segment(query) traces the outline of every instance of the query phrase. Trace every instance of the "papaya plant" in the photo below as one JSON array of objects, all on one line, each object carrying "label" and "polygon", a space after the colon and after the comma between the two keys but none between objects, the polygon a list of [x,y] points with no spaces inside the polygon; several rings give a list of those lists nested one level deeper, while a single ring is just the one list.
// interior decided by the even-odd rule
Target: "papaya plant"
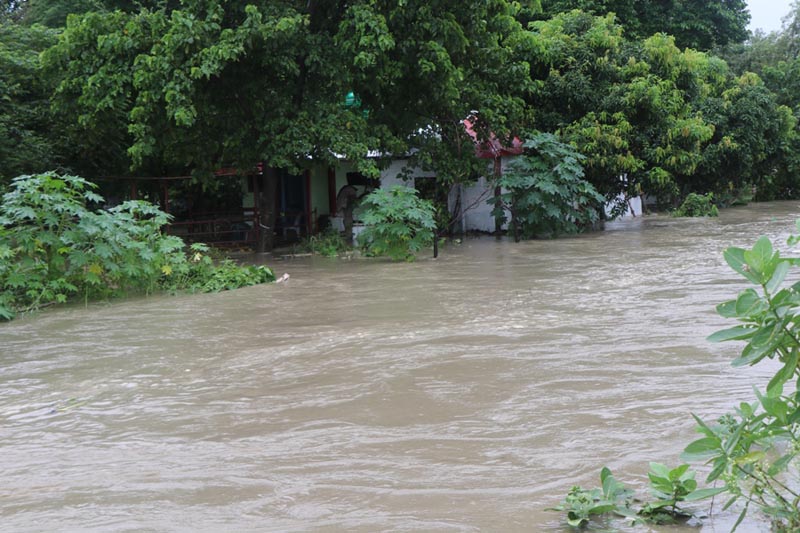
[{"label": "papaya plant", "polygon": [[435,231],[434,208],[431,202],[419,198],[416,190],[409,187],[397,185],[389,189],[376,189],[364,198],[361,206],[362,210],[361,218],[366,227],[357,240],[370,256],[387,256],[394,260],[414,261],[416,252],[432,244]]},{"label": "papaya plant", "polygon": [[201,248],[192,249],[192,257],[187,257],[184,243],[180,238],[166,234],[161,230],[171,217],[152,204],[142,201],[128,201],[108,209],[95,209],[103,204],[103,198],[95,192],[96,186],[82,177],[49,173],[15,177],[10,191],[3,195],[0,205],[0,319],[9,320],[17,314],[80,298],[84,301],[136,293],[148,293],[158,290],[216,291],[275,280],[272,272],[265,267],[243,267],[226,260],[213,262]]},{"label": "papaya plant", "polygon": [[571,146],[563,143],[553,134],[536,132],[524,144],[526,154],[516,158],[509,164],[508,168],[496,181],[495,185],[500,188],[501,193],[487,201],[496,207],[492,214],[506,220],[506,211],[511,214],[510,224],[516,241],[537,236],[554,236],[566,233],[577,233],[598,220],[599,211],[605,200],[588,181],[584,180],[584,171],[581,163],[585,158]]}]

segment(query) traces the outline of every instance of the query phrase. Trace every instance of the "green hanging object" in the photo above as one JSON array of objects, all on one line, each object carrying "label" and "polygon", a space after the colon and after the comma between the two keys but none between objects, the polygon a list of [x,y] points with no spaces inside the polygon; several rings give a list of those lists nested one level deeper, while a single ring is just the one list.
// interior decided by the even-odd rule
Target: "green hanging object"
[{"label": "green hanging object", "polygon": [[359,98],[357,98],[353,91],[348,92],[345,98],[345,107],[349,108],[352,107],[359,107],[361,103]]},{"label": "green hanging object", "polygon": [[[345,97],[344,107],[349,108],[360,109],[362,104],[360,98],[356,96],[354,92],[350,90]],[[369,114],[369,109],[362,109],[362,114],[364,118],[368,118]]]}]

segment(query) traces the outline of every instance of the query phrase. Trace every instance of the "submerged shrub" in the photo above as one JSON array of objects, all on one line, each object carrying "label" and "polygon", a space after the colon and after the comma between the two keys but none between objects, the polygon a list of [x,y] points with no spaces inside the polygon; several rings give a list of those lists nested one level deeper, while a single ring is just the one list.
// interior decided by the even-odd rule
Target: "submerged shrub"
[{"label": "submerged shrub", "polygon": [[511,214],[510,227],[517,242],[520,238],[553,237],[562,234],[577,233],[597,222],[601,208],[605,200],[589,182],[584,179],[584,170],[581,163],[585,158],[570,145],[560,142],[554,134],[535,132],[524,144],[526,154],[515,158],[496,182],[504,191],[487,202],[495,206],[492,214],[506,220],[506,210]]},{"label": "submerged shrub", "polygon": [[417,252],[426,247],[432,245],[434,235],[435,223],[434,217],[435,211],[431,202],[419,198],[415,189],[398,185],[388,189],[376,189],[363,199],[361,218],[366,227],[357,240],[366,250],[369,255],[378,256],[387,256],[394,260],[402,260],[413,261]]},{"label": "submerged shrub", "polygon": [[675,217],[716,217],[720,214],[717,207],[713,201],[713,193],[709,193],[705,195],[694,193],[690,193],[679,208],[671,214]]},{"label": "submerged shrub", "polygon": [[[85,301],[139,292],[147,293],[166,288],[185,290],[218,290],[268,281],[272,274],[224,262],[220,265],[204,264],[201,269],[186,256],[184,243],[180,238],[163,234],[161,228],[169,222],[169,216],[152,204],[142,201],[128,201],[107,210],[90,208],[102,204],[103,198],[95,192],[96,186],[81,177],[49,173],[16,177],[0,203],[0,318],[8,320],[17,314],[77,298]],[[172,273],[191,273],[177,283]]]},{"label": "submerged shrub", "polygon": [[303,240],[297,245],[297,249],[320,255],[327,257],[336,257],[340,254],[346,252],[351,249],[342,234],[334,229],[329,228],[318,234]]}]

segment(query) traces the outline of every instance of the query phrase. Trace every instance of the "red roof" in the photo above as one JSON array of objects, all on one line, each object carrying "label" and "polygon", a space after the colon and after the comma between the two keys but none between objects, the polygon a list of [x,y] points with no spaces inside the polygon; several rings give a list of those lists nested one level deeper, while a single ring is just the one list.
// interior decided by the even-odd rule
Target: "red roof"
[{"label": "red roof", "polygon": [[479,158],[494,159],[505,156],[522,154],[524,150],[523,143],[518,137],[513,137],[511,147],[503,146],[494,134],[490,133],[490,139],[481,143],[478,142],[478,137],[473,126],[473,121],[466,118],[463,122],[467,132],[476,144],[476,154]]}]

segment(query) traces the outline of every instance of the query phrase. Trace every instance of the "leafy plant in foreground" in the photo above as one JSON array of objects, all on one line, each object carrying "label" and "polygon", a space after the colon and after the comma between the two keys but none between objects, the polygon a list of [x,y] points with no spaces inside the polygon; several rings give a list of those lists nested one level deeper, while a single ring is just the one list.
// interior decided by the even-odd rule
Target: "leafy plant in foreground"
[{"label": "leafy plant in foreground", "polygon": [[[741,353],[731,364],[736,367],[751,366],[767,359],[778,361],[781,365],[763,392],[755,388],[756,402],[739,404],[735,411],[720,418],[716,424],[708,424],[696,417],[699,432],[703,437],[691,443],[685,450],[684,457],[691,459],[705,459],[712,467],[707,482],[722,481],[729,496],[725,509],[739,501],[745,503],[735,526],[739,525],[752,505],[771,518],[775,531],[800,531],[800,490],[797,483],[798,467],[797,459],[800,452],[800,368],[797,363],[800,352],[800,282],[781,288],[791,268],[800,265],[800,258],[783,258],[766,237],[761,237],[750,250],[731,247],[724,252],[724,258],[731,267],[756,287],[743,290],[737,298],[718,305],[717,310],[721,316],[738,320],[740,325],[713,334],[708,340],[718,342],[735,340],[746,341]],[[800,237],[789,238],[789,244],[798,244]]]},{"label": "leafy plant in foreground", "polygon": [[601,516],[611,512],[626,517],[633,499],[633,492],[617,481],[608,468],[604,467],[600,472],[601,488],[587,490],[579,486],[574,486],[567,495],[563,503],[549,510],[566,512],[568,525],[575,527],[582,527],[587,525],[593,517]]},{"label": "leafy plant in foreground", "polygon": [[[756,287],[742,290],[738,296],[717,306],[717,311],[721,316],[739,321],[739,325],[715,333],[708,338],[712,342],[745,341],[741,354],[732,362],[733,367],[752,366],[770,358],[780,365],[763,392],[755,387],[755,402],[741,402],[732,412],[721,417],[714,423],[708,423],[695,416],[698,431],[702,436],[688,445],[682,456],[686,460],[705,460],[710,469],[706,483],[722,483],[718,488],[697,489],[693,474],[685,464],[671,471],[662,465],[651,463],[650,482],[656,502],[647,504],[637,514],[637,518],[663,523],[664,518],[675,518],[687,514],[677,505],[727,492],[723,512],[738,503],[743,505],[732,530],[737,529],[753,507],[770,519],[774,532],[800,532],[800,479],[798,467],[800,452],[800,300],[800,282],[783,286],[791,269],[800,265],[800,258],[782,257],[767,237],[761,237],[751,249],[732,247],[725,250],[724,257],[729,266]],[[600,498],[595,499],[596,508],[573,504],[587,495],[573,488],[561,510],[567,510],[570,525],[584,525],[592,514],[604,513]],[[800,244],[800,235],[789,237],[789,245]],[[617,506],[609,511],[624,515],[629,511]]]},{"label": "leafy plant in foreground", "polygon": [[610,514],[629,521],[633,524],[671,524],[694,516],[692,512],[678,505],[707,498],[719,493],[723,489],[697,489],[697,484],[694,478],[695,474],[686,463],[671,470],[661,463],[651,463],[649,475],[651,493],[655,500],[643,502],[634,497],[634,492],[615,479],[606,466],[600,471],[601,488],[587,490],[577,486],[572,488],[562,504],[552,509],[566,512],[568,525],[575,527],[583,527],[588,525],[592,518],[605,516]]},{"label": "leafy plant in foreground", "polygon": [[432,244],[435,226],[433,206],[430,202],[419,198],[415,189],[399,185],[388,189],[376,189],[363,199],[361,218],[366,227],[359,236],[358,241],[366,250],[369,255],[380,256],[387,256],[394,260],[413,261],[417,252]]}]

